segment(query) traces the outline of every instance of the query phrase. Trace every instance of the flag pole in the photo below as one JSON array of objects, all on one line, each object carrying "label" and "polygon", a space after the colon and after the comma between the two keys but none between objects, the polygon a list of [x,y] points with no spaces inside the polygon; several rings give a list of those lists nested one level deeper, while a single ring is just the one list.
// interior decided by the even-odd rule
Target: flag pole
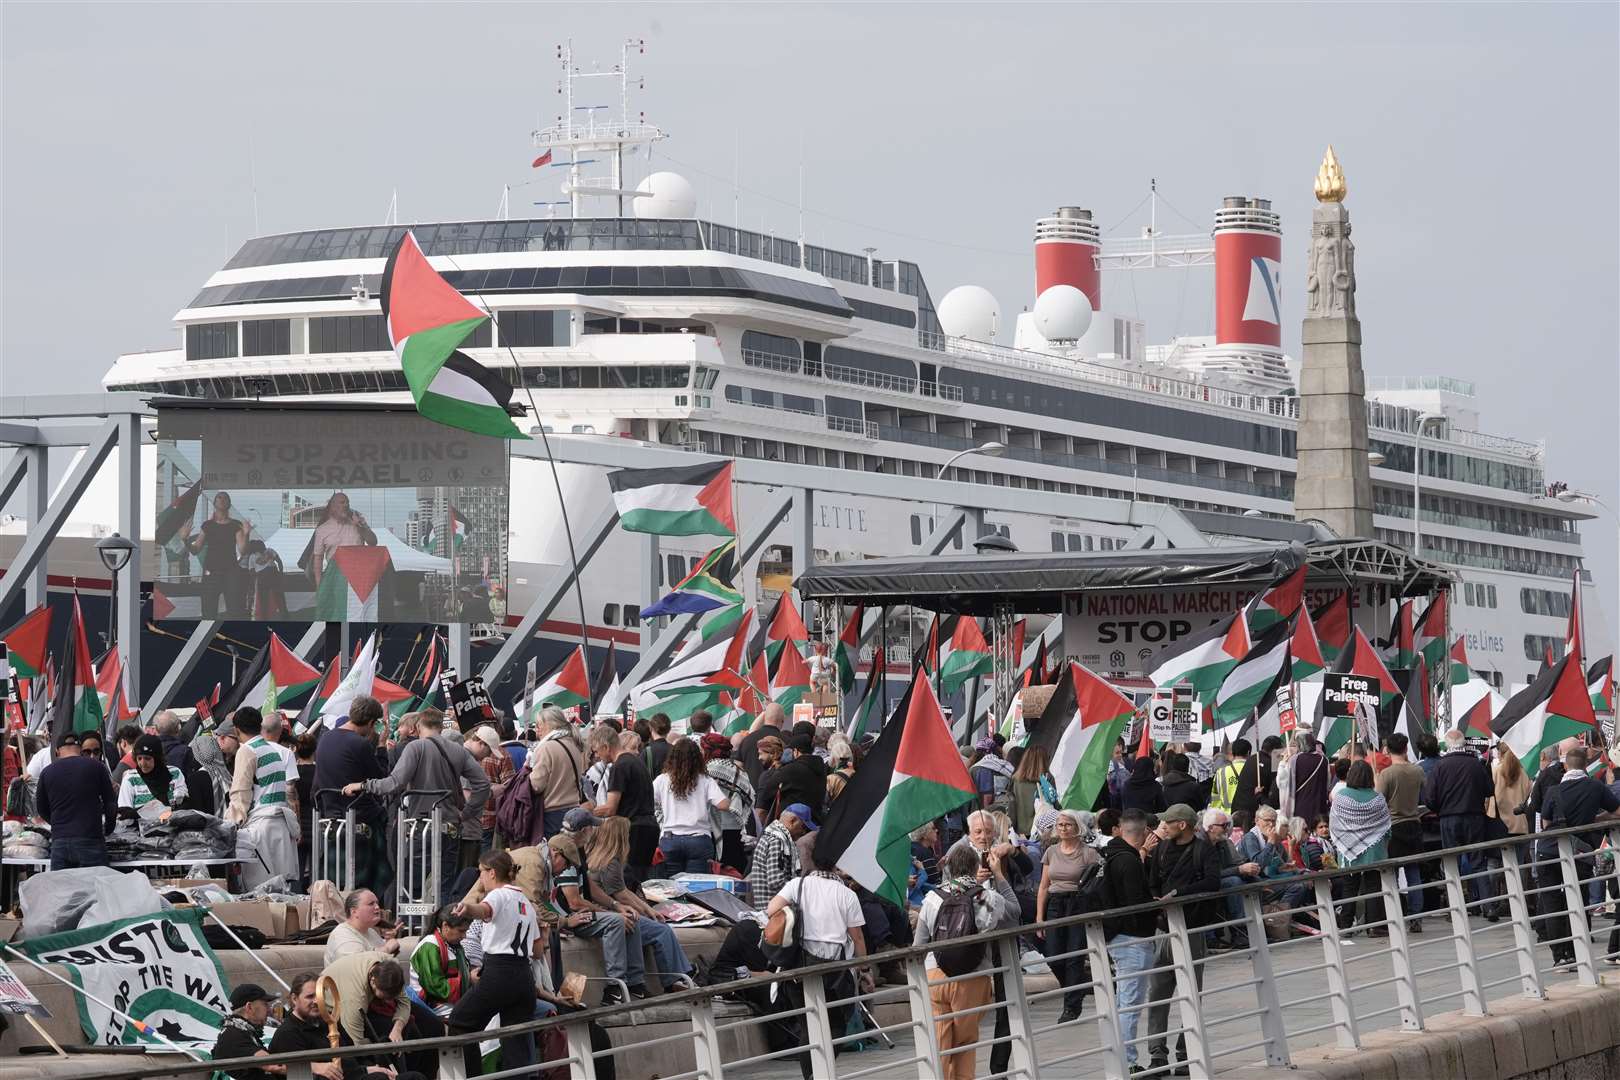
[{"label": "flag pole", "polygon": [[4,944],[6,951],[38,970],[53,980],[66,986],[73,992],[107,1010],[115,1018],[123,1020],[133,1025],[143,1034],[147,1034],[172,1050],[198,1062],[206,1060],[193,1051],[181,1047],[174,1043],[147,1024],[112,1006],[66,978],[56,973],[9,944]]}]

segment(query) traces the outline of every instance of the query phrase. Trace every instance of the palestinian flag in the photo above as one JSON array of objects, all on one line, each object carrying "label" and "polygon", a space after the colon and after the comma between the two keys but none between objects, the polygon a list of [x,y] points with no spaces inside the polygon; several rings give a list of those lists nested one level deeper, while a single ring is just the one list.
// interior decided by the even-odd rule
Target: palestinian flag
[{"label": "palestinian flag", "polygon": [[770,697],[791,715],[793,707],[809,694],[811,679],[810,671],[796,645],[791,643],[785,643],[776,664],[770,688]]},{"label": "palestinian flag", "polygon": [[439,708],[438,702],[441,691],[439,683],[440,664],[439,645],[439,635],[435,626],[430,632],[430,646],[422,670],[421,681],[422,689],[420,695],[422,708]]},{"label": "palestinian flag", "polygon": [[644,680],[631,691],[631,700],[639,713],[658,707],[659,702],[678,697],[701,696],[706,702],[717,703],[720,690],[739,689],[746,680],[739,673],[753,613],[745,609],[740,619],[733,623],[729,635],[718,633],[707,639],[697,638],[663,671]]},{"label": "palestinian flag", "polygon": [[1155,659],[1156,666],[1148,677],[1158,687],[1167,687],[1190,682],[1198,696],[1214,695],[1226,677],[1250,651],[1251,640],[1241,611],[1223,618],[1161,651]]},{"label": "palestinian flag", "polygon": [[294,730],[299,734],[309,730],[318,722],[327,703],[336,692],[340,682],[340,664],[335,656],[325,667],[322,678],[315,691],[306,702],[297,719]]},{"label": "palestinian flag", "polygon": [[732,711],[724,717],[721,726],[721,733],[730,736],[746,731],[763,709],[769,684],[762,653],[756,655],[744,685],[734,693],[722,693],[722,703],[729,698],[732,702]]},{"label": "palestinian flag", "polygon": [[1387,654],[1391,664],[1397,668],[1412,668],[1416,655],[1416,647],[1413,614],[1413,601],[1409,599],[1399,601],[1392,624],[1388,640],[1390,650]]},{"label": "palestinian flag", "polygon": [[1590,700],[1595,712],[1615,713],[1612,677],[1612,655],[1601,657],[1596,660],[1587,671],[1586,678]]},{"label": "palestinian flag", "polygon": [[1044,634],[1038,639],[1036,654],[1029,667],[1025,670],[1022,686],[1045,685],[1049,680],[1049,664],[1047,640]]},{"label": "palestinian flag", "polygon": [[1463,731],[1470,737],[1495,741],[1496,737],[1491,728],[1491,721],[1500,709],[1504,700],[1489,683],[1479,677],[1470,677],[1460,685],[1453,685],[1450,691],[1451,701],[1452,726]]},{"label": "palestinian flag", "polygon": [[737,574],[736,541],[734,537],[708,553],[686,578],[674,586],[671,592],[652,605],[641,610],[641,618],[648,619],[667,615],[696,614],[742,603],[742,593],[733,585]]},{"label": "palestinian flag", "polygon": [[957,619],[954,631],[940,663],[941,697],[948,698],[954,696],[963,686],[972,680],[992,673],[994,657],[975,617],[964,616]]},{"label": "palestinian flag", "polygon": [[391,567],[391,557],[386,546],[341,546],[335,549],[321,574],[316,596],[315,618],[323,621],[376,622],[379,617],[379,586],[383,576]]},{"label": "palestinian flag", "polygon": [[591,707],[593,713],[604,708],[603,702],[610,700],[617,700],[620,696],[620,682],[616,659],[616,641],[610,639],[607,653],[600,668],[591,692]]},{"label": "palestinian flag", "polygon": [[914,654],[913,663],[914,673],[918,670],[926,671],[933,675],[937,673],[941,639],[948,640],[954,633],[954,626],[958,616],[952,615],[942,621],[937,613],[931,622],[928,636],[923,647]]},{"label": "palestinian flag", "polygon": [[212,711],[212,715],[222,720],[228,719],[235,710],[244,706],[260,707],[264,700],[269,673],[270,644],[268,640],[239,673],[237,679],[222,696],[216,707]]},{"label": "palestinian flag", "polygon": [[1307,608],[1302,603],[1298,610],[1298,616],[1290,646],[1292,665],[1291,679],[1297,682],[1325,670],[1328,664],[1312,618]]},{"label": "palestinian flag", "polygon": [[575,645],[567,657],[541,680],[529,705],[531,712],[547,704],[563,708],[590,703],[591,690],[587,664],[582,645]]},{"label": "palestinian flag", "polygon": [[808,642],[810,636],[796,605],[792,603],[790,592],[784,591],[779,596],[765,630],[767,662],[774,666],[782,650],[782,642]]},{"label": "palestinian flag", "polygon": [[103,717],[79,600],[75,594],[61,671],[56,685],[49,715],[49,731],[53,746],[58,745],[62,736],[70,732],[103,731]]},{"label": "palestinian flag", "polygon": [[1135,710],[1133,703],[1101,677],[1071,660],[1066,666],[1041,718],[1030,735],[1028,746],[1042,746],[1048,751],[1049,769],[1058,793],[1059,805],[1066,810],[1090,810],[1103,787],[1116,742],[1126,734]]},{"label": "palestinian flag", "polygon": [[1425,666],[1431,670],[1439,670],[1446,660],[1448,634],[1447,623],[1447,591],[1443,590],[1436,594],[1417,623],[1414,634],[1414,652],[1424,660]]},{"label": "palestinian flag", "polygon": [[1428,668],[1420,653],[1416,663],[1410,671],[1405,673],[1403,706],[1400,711],[1396,730],[1401,730],[1404,723],[1404,733],[1411,737],[1421,733],[1430,733],[1433,728],[1433,718],[1428,681]]},{"label": "palestinian flag", "polygon": [[157,621],[164,621],[175,617],[176,605],[168,596],[163,593],[159,584],[154,582],[151,591],[152,620]]},{"label": "palestinian flag", "polygon": [[608,474],[607,479],[624,530],[667,536],[709,535],[736,537],[737,531],[733,500],[733,461],[725,460],[695,465],[666,468],[617,470]]},{"label": "palestinian flag", "polygon": [[846,695],[854,689],[857,681],[857,670],[865,609],[863,605],[857,605],[840,633],[835,656],[840,692]]},{"label": "palestinian flag", "polygon": [[[448,509],[450,536],[450,553],[458,552],[471,531],[467,518],[452,504]],[[438,547],[440,539],[439,522],[432,522],[422,540],[421,550],[431,553]]]},{"label": "palestinian flag", "polygon": [[1573,572],[1569,615],[1566,632],[1565,647],[1565,654],[1581,655],[1583,646],[1581,630],[1582,624],[1581,597],[1581,581],[1579,570]]},{"label": "palestinian flag", "polygon": [[816,840],[816,858],[829,860],[860,884],[900,907],[905,903],[911,859],[910,834],[917,827],[959,807],[973,798],[974,788],[938,702],[926,678],[918,676],[842,794],[832,805]]},{"label": "palestinian flag", "polygon": [[222,693],[221,683],[216,682],[210,694],[195,702],[193,715],[182,728],[181,739],[189,744],[202,728],[203,723],[209,720],[218,706]]},{"label": "palestinian flag", "polygon": [[498,438],[529,438],[514,424],[508,409],[513,392],[509,384],[457,349],[490,316],[467,300],[431,267],[412,233],[407,232],[387,261],[383,274],[380,300],[391,343],[399,358],[418,410],[426,418],[455,428]]},{"label": "palestinian flag", "polygon": [[1335,599],[1313,614],[1314,627],[1324,659],[1330,663],[1337,659],[1350,640],[1352,625],[1349,591],[1344,591]]},{"label": "palestinian flag", "polygon": [[1303,599],[1307,566],[1303,564],[1281,577],[1255,598],[1248,607],[1248,621],[1250,631],[1257,635],[1289,617],[1301,606]]},{"label": "palestinian flag", "polygon": [[272,631],[269,642],[269,668],[265,678],[246,698],[248,702],[263,701],[262,711],[266,713],[279,709],[282,705],[320,683],[321,673],[288,648],[279,636]]},{"label": "palestinian flag", "polygon": [[881,725],[883,717],[882,702],[887,660],[882,649],[878,649],[874,653],[866,685],[860,700],[852,714],[847,733],[852,742],[858,740],[867,733],[874,731]]},{"label": "palestinian flag", "polygon": [[373,679],[370,695],[376,699],[384,708],[390,737],[397,733],[399,720],[414,709],[416,698],[409,689],[379,677]]},{"label": "palestinian flag", "polygon": [[1260,702],[1280,679],[1289,677],[1291,671],[1290,644],[1295,628],[1288,619],[1272,623],[1270,628],[1256,638],[1241,660],[1231,668],[1216,690],[1213,703],[1214,726],[1222,727],[1246,718],[1255,711]]},{"label": "palestinian flag", "polygon": [[179,537],[184,526],[193,520],[203,483],[199,479],[173,499],[157,516],[154,528],[154,541],[159,547],[170,548]]},{"label": "palestinian flag", "polygon": [[1569,737],[1590,734],[1597,726],[1584,673],[1571,655],[1566,657],[1539,674],[1533,682],[1506,702],[1491,723],[1491,730],[1518,755],[1527,773],[1534,777],[1539,770],[1542,751]]},{"label": "palestinian flag", "polygon": [[[1380,710],[1390,706],[1399,694],[1397,681],[1363,632],[1358,628],[1353,630],[1349,644],[1341,653],[1330,669],[1334,673],[1345,673],[1375,679],[1380,687]],[[1354,736],[1354,716],[1328,717],[1324,715],[1318,728],[1317,738],[1323,745],[1324,753],[1331,757]]]},{"label": "palestinian flag", "polygon": [[1021,663],[1027,636],[1028,624],[1027,618],[1020,618],[1014,622],[1012,633],[1012,646],[1010,650],[1010,654],[1015,663]]},{"label": "palestinian flag", "polygon": [[1467,656],[1464,637],[1459,636],[1451,648],[1449,656],[1449,668],[1448,685],[1455,687],[1468,683],[1472,676],[1471,667]]},{"label": "palestinian flag", "polygon": [[96,691],[102,715],[106,719],[108,736],[114,734],[118,725],[140,714],[137,710],[129,708],[123,677],[123,668],[118,648],[115,644],[107,653],[96,668]]},{"label": "palestinian flag", "polygon": [[0,641],[6,645],[13,676],[20,678],[40,678],[44,675],[53,612],[48,604],[41,604],[19,622],[0,635]]}]

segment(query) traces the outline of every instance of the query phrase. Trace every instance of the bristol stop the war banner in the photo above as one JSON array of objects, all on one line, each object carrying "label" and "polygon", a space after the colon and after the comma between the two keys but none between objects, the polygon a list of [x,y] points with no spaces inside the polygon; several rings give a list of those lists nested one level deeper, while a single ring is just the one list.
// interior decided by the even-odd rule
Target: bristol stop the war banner
[{"label": "bristol stop the war banner", "polygon": [[423,623],[498,621],[504,610],[507,558],[508,444],[434,423],[409,410],[220,404],[216,407],[166,406],[160,402],[155,493],[158,562],[152,613],[157,620],[210,618]]},{"label": "bristol stop the war banner", "polygon": [[[66,965],[68,977],[85,991],[177,1045],[207,1051],[213,1047],[229,1005],[229,990],[222,969],[201,930],[203,912],[188,909],[133,917],[24,941],[20,948],[38,963]],[[158,1040],[84,995],[75,995],[85,1040],[94,1045],[160,1044]]]}]

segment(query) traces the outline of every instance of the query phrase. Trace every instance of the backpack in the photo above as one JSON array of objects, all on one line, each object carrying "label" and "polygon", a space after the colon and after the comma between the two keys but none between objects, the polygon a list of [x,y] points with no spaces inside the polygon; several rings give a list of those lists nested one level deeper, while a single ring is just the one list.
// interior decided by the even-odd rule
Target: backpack
[{"label": "backpack", "polygon": [[1089,912],[1102,912],[1112,907],[1105,870],[1107,856],[1096,863],[1089,865],[1082,870],[1078,885],[1078,892],[1081,910]]},{"label": "backpack", "polygon": [[[768,918],[761,935],[760,948],[767,961],[778,970],[793,968],[801,963],[803,937],[802,914],[797,899],[784,898],[784,905]],[[797,879],[799,883],[798,897],[802,897],[803,877]]]},{"label": "backpack", "polygon": [[495,810],[495,826],[509,847],[528,843],[533,839],[532,832],[538,820],[544,822],[536,807],[530,780],[530,765],[526,762],[522,770],[508,783],[499,798]]},{"label": "backpack", "polygon": [[[974,936],[979,933],[976,916],[977,903],[983,890],[975,885],[966,889],[940,892],[942,902],[935,918],[932,937],[937,942]],[[952,977],[970,974],[980,967],[986,957],[986,944],[981,942],[940,948],[936,943],[934,950],[935,961],[940,970]]]}]

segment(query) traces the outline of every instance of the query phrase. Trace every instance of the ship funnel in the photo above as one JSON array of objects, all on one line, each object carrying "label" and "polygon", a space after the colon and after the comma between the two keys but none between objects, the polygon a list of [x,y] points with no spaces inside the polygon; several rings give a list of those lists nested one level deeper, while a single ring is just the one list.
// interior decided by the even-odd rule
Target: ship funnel
[{"label": "ship funnel", "polygon": [[1057,209],[1053,215],[1037,220],[1035,232],[1036,298],[1054,285],[1070,285],[1085,293],[1093,311],[1101,309],[1101,278],[1096,263],[1100,231],[1089,210],[1065,205]]},{"label": "ship funnel", "polygon": [[1270,200],[1243,196],[1226,197],[1221,208],[1216,211],[1214,231],[1215,253],[1216,345],[1254,346],[1272,350],[1281,349],[1280,273],[1281,257],[1280,217],[1271,207]]}]

